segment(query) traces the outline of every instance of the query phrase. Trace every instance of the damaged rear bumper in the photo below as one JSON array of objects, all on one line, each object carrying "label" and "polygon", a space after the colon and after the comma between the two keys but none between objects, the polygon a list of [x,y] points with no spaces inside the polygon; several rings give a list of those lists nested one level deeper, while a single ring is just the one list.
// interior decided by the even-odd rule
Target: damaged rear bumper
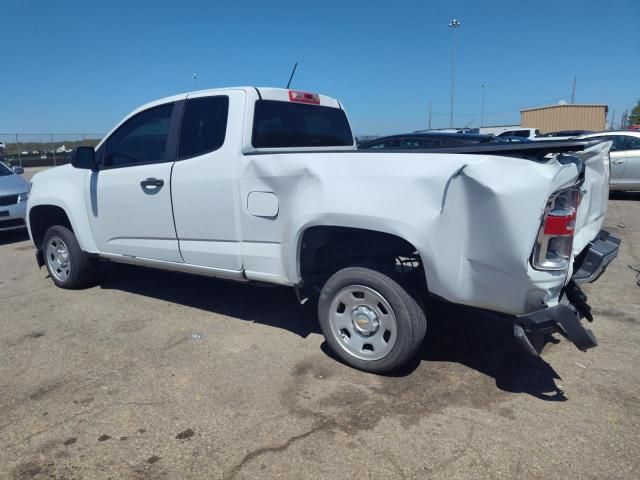
[{"label": "damaged rear bumper", "polygon": [[559,305],[529,314],[517,317],[514,327],[514,336],[516,340],[524,350],[532,355],[537,355],[541,352],[546,336],[555,333],[559,333],[573,343],[578,349],[585,351],[598,345],[594,333],[582,324],[579,313],[576,308],[571,305]]},{"label": "damaged rear bumper", "polygon": [[602,230],[576,260],[576,269],[571,280],[564,288],[563,295],[568,300],[568,304],[561,304],[524,315],[517,316],[514,325],[514,337],[524,350],[533,355],[538,355],[544,345],[545,336],[555,333],[559,333],[574,344],[578,349],[585,351],[598,345],[595,336],[592,331],[584,326],[582,322],[583,317],[592,322],[591,308],[587,302],[587,297],[578,284],[592,282],[598,279],[613,259],[619,254],[620,239]]}]

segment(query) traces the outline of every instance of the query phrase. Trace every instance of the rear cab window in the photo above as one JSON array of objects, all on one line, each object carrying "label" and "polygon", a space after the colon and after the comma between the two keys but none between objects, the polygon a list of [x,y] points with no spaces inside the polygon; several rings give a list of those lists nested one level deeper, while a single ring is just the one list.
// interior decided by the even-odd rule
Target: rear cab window
[{"label": "rear cab window", "polygon": [[184,109],[179,137],[178,158],[179,160],[202,155],[219,149],[224,143],[226,134],[229,106],[229,96],[207,96],[187,99]]},{"label": "rear cab window", "polygon": [[354,138],[346,114],[342,109],[332,107],[274,100],[258,100],[255,104],[254,117],[251,143],[254,148],[345,147],[354,145]]}]

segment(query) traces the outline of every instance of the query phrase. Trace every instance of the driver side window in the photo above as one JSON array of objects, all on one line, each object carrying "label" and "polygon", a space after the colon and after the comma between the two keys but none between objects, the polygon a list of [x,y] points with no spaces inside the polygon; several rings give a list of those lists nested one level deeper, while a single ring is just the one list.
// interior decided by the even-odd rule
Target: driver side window
[{"label": "driver side window", "polygon": [[626,136],[625,150],[640,150],[640,138],[638,137],[630,136]]},{"label": "driver side window", "polygon": [[611,136],[610,138],[613,142],[611,149],[611,151],[621,151],[625,150],[625,137],[621,135]]},{"label": "driver side window", "polygon": [[170,103],[148,109],[135,115],[118,128],[106,141],[104,156],[103,167],[110,168],[153,163],[160,163],[168,160],[167,149],[167,143],[172,112],[174,104]]}]

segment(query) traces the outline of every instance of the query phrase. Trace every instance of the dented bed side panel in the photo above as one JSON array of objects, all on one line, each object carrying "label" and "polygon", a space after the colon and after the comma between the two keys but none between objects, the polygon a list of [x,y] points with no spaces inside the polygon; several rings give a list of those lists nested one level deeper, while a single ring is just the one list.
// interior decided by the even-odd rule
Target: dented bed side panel
[{"label": "dented bed side panel", "polygon": [[574,155],[583,161],[585,171],[581,203],[577,213],[576,224],[576,234],[574,238],[573,251],[574,255],[578,255],[597,235],[601,228],[606,214],[608,202],[610,169],[608,154],[612,141],[601,143],[582,152],[576,152]]},{"label": "dented bed side panel", "polygon": [[[306,228],[320,225],[354,227],[384,232],[399,236],[414,245],[422,258],[430,292],[453,302],[515,314],[530,312],[554,303],[567,279],[567,272],[546,272],[533,270],[529,260],[548,197],[553,192],[577,183],[582,171],[581,162],[551,159],[544,162],[534,162],[516,158],[487,155],[436,154],[430,153],[326,152],[312,155],[299,153],[246,155],[241,158],[240,177],[241,204],[247,205],[241,213],[244,269],[248,278],[292,285],[300,281],[298,258],[300,238]],[[277,215],[266,216],[252,212],[247,200],[256,191],[273,195],[277,202]],[[578,232],[586,238],[601,220],[589,214],[589,233]],[[602,152],[593,155],[592,171],[597,171],[602,160]],[[589,201],[600,202],[603,198],[595,196]]]}]

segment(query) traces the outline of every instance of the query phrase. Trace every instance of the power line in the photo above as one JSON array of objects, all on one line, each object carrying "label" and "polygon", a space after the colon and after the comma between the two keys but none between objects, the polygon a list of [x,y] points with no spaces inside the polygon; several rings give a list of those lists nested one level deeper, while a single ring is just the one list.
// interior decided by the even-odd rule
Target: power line
[{"label": "power line", "polygon": [[[546,100],[536,104],[533,104],[514,109],[493,111],[488,112],[484,112],[485,115],[508,113],[520,111],[525,109],[548,105],[548,104],[562,100],[564,100],[571,97],[571,95],[565,95],[563,96]],[[481,114],[477,113],[456,113],[456,116],[467,116],[469,117],[474,116],[478,116]],[[449,115],[449,113],[432,111],[432,115]]]}]

